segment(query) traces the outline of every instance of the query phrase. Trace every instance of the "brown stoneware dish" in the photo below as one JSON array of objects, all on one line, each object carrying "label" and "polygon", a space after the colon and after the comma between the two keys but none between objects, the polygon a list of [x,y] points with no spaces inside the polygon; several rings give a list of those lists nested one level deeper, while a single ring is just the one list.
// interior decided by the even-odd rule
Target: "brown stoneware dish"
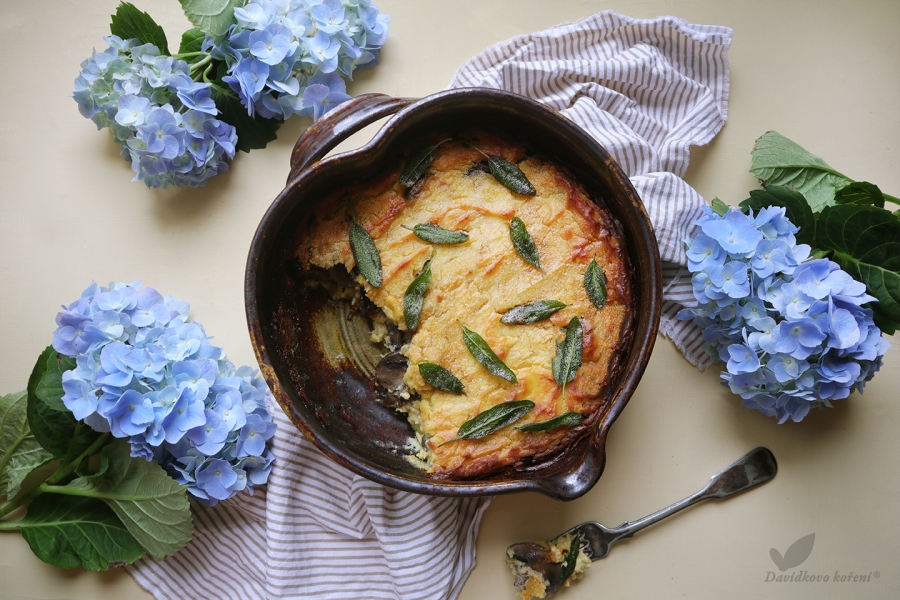
[{"label": "brown stoneware dish", "polygon": [[[245,295],[250,334],[262,372],[281,407],[300,431],[338,464],[384,485],[419,493],[453,496],[481,496],[534,490],[559,500],[575,499],[587,492],[600,478],[606,461],[605,446],[608,431],[632,395],[646,367],[656,338],[661,304],[661,265],[655,237],[643,204],[625,174],[604,149],[582,129],[548,107],[515,94],[487,89],[463,89],[442,92],[419,100],[397,99],[378,94],[359,96],[328,113],[302,134],[293,152],[287,185],[263,217],[251,246],[246,270]],[[515,465],[478,480],[436,480],[411,465],[399,451],[413,432],[404,415],[378,402],[372,374],[384,351],[370,342],[367,322],[301,281],[290,258],[291,243],[300,221],[322,197],[349,184],[375,178],[438,131],[451,133],[479,127],[503,132],[566,168],[594,198],[600,198],[623,227],[633,274],[634,310],[630,348],[613,367],[608,401],[594,426],[563,452],[545,460]],[[354,132],[393,113],[370,142],[356,150],[324,158],[328,152]]]}]

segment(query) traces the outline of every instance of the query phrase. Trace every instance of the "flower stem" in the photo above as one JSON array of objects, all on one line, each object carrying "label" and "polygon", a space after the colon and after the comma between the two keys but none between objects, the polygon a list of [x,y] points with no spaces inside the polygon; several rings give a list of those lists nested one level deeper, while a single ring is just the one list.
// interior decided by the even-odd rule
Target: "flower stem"
[{"label": "flower stem", "polygon": [[190,67],[190,72],[193,74],[212,62],[212,57],[208,53],[204,58],[194,63]]},{"label": "flower stem", "polygon": [[57,471],[46,480],[46,483],[51,484],[57,483],[77,468],[77,467],[84,458],[94,455],[109,441],[110,433],[105,433],[97,438],[87,449],[80,454],[72,461],[61,468],[57,469]]},{"label": "flower stem", "polygon": [[204,81],[211,84],[211,87],[217,91],[222,94],[233,94],[230,89],[224,88],[211,81],[206,78],[204,73]]},{"label": "flower stem", "polygon": [[172,55],[172,58],[181,59],[188,57],[204,55],[208,55],[209,54],[203,51],[196,51],[190,52],[180,53]]},{"label": "flower stem", "polygon": [[[39,495],[48,490],[42,489],[48,484],[56,484],[76,469],[82,460],[96,453],[105,445],[109,438],[109,434],[103,434],[88,447],[88,448],[69,463],[61,463],[54,472],[42,484],[10,503],[0,509],[0,519],[27,503]],[[10,529],[10,527],[2,527],[5,529]]]},{"label": "flower stem", "polygon": [[46,483],[42,483],[38,487],[41,493],[53,493],[61,495],[65,495],[83,497],[98,497],[98,494],[92,491],[76,488],[71,488],[66,486],[52,485]]},{"label": "flower stem", "polygon": [[[32,490],[28,493],[19,497],[19,498],[8,504],[0,509],[0,518],[4,517],[18,508],[29,502],[34,498],[42,493],[39,487]],[[14,525],[14,523],[0,523],[0,526],[7,526]],[[9,529],[13,527],[5,527]]]}]

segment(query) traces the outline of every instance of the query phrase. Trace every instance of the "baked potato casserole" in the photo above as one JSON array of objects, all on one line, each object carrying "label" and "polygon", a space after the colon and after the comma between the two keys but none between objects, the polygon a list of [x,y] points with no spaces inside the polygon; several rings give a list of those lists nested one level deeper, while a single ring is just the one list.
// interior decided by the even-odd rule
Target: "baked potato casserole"
[{"label": "baked potato casserole", "polygon": [[[608,400],[607,387],[630,339],[633,318],[632,281],[622,228],[597,198],[591,198],[565,168],[509,139],[482,130],[443,139],[436,136],[434,144],[398,159],[394,169],[374,181],[353,182],[319,202],[298,228],[293,252],[311,285],[324,285],[335,301],[349,302],[372,318],[373,340],[384,343],[386,356],[379,368],[378,385],[385,401],[406,414],[416,434],[410,441],[409,460],[434,477],[450,479],[475,478],[514,464],[530,464],[557,454],[595,425]],[[341,277],[321,277],[322,272],[337,272]]]}]

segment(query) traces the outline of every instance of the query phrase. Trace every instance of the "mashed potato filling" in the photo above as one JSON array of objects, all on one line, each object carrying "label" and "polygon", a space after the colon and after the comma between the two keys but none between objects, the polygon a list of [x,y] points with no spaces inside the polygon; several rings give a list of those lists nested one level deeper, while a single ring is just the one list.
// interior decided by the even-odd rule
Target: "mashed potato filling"
[{"label": "mashed potato filling", "polygon": [[[351,272],[355,265],[347,237],[353,219],[369,232],[381,256],[383,284],[375,290],[360,274],[357,278],[367,297],[401,330],[405,330],[403,297],[407,287],[430,260],[433,280],[426,293],[419,324],[403,351],[410,361],[404,382],[416,395],[406,408],[424,451],[419,453],[421,467],[440,478],[463,478],[484,475],[527,457],[550,454],[572,439],[567,427],[544,432],[524,432],[507,427],[482,439],[442,443],[455,437],[461,424],[489,408],[511,400],[529,399],[537,405],[521,422],[544,421],[572,410],[588,417],[608,401],[602,391],[608,379],[608,369],[629,324],[632,302],[628,265],[620,227],[606,210],[597,207],[560,167],[535,157],[526,157],[523,149],[497,138],[481,135],[467,138],[485,152],[518,164],[538,192],[533,197],[513,193],[480,167],[485,156],[457,139],[439,146],[437,157],[421,180],[409,190],[397,183],[399,168],[374,184],[341,192],[316,210],[306,227],[298,254],[303,265],[327,268],[342,265]],[[582,365],[563,395],[552,374],[551,363],[566,323],[579,316],[584,330]],[[461,335],[461,324],[480,334],[502,361],[514,371],[519,383],[513,384],[491,374],[468,352]],[[522,303],[553,299],[568,305],[547,320],[529,325],[507,325],[500,322],[501,313]],[[417,366],[422,362],[439,363],[466,385],[461,396],[436,390],[423,380]],[[512,217],[522,218],[540,253],[540,270],[515,253],[508,228]],[[420,240],[407,227],[428,222],[449,230],[468,232],[469,240],[459,245],[437,245]],[[583,284],[584,272],[593,258],[602,267],[607,279],[608,301],[600,310],[591,303]]]}]

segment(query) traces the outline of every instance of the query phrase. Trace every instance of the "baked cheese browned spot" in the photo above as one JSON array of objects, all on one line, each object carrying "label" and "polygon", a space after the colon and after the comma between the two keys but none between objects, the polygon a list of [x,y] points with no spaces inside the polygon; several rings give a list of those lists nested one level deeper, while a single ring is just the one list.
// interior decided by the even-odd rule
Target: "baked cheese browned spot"
[{"label": "baked cheese browned spot", "polygon": [[[355,267],[347,236],[353,218],[371,234],[382,258],[384,284],[375,290],[360,275],[357,280],[367,295],[400,329],[405,329],[402,294],[430,259],[433,279],[424,300],[419,327],[404,350],[410,362],[404,382],[421,397],[406,408],[412,424],[425,440],[429,454],[426,468],[440,478],[466,478],[484,475],[530,456],[545,456],[572,440],[569,428],[529,434],[508,427],[479,440],[462,440],[439,446],[454,437],[461,424],[501,402],[529,398],[537,405],[521,422],[542,421],[573,410],[587,417],[602,408],[607,399],[600,392],[607,382],[611,359],[620,347],[633,303],[622,231],[607,211],[598,207],[565,172],[550,162],[525,155],[521,147],[481,134],[475,143],[484,151],[518,164],[538,192],[533,197],[513,193],[486,172],[473,167],[485,159],[477,150],[457,140],[440,145],[436,159],[409,199],[397,180],[400,167],[369,187],[339,192],[316,209],[299,237],[297,255],[306,267]],[[584,330],[583,363],[564,395],[552,376],[551,364],[562,329],[575,315],[581,318]],[[462,340],[461,324],[479,333],[518,377],[516,385],[488,373],[470,354]],[[501,313],[519,304],[542,299],[555,299],[569,305],[545,321],[529,325],[500,324]],[[466,385],[462,396],[436,390],[424,382],[416,365],[422,362],[439,363]],[[513,249],[508,226],[515,215],[523,220],[539,251],[541,270],[527,263]],[[450,230],[465,230],[470,240],[460,245],[432,245],[421,240],[405,227],[428,222]],[[608,303],[599,310],[589,300],[583,285],[584,270],[595,258],[607,277]]]}]

